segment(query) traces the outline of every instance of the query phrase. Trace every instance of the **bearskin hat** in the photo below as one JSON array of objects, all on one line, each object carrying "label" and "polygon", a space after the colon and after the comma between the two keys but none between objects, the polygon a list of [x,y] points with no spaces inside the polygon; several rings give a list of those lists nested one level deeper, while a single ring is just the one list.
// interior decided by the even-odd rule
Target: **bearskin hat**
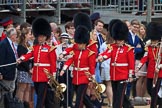
[{"label": "bearskin hat", "polygon": [[81,12],[78,12],[80,13],[75,14],[74,19],[74,26],[76,29],[78,25],[81,25],[86,26],[89,31],[93,30],[92,29],[92,23],[89,16],[85,13]]},{"label": "bearskin hat", "polygon": [[88,45],[89,44],[90,34],[89,30],[87,29],[88,28],[82,25],[79,25],[76,29],[75,31],[74,40],[76,43],[83,44],[87,44]]},{"label": "bearskin hat", "polygon": [[119,20],[120,21],[115,21],[115,22],[112,26],[112,28],[110,32],[111,32],[111,36],[112,36],[114,40],[127,40],[129,30],[128,29],[127,25],[123,22]]},{"label": "bearskin hat", "polygon": [[151,22],[147,25],[146,30],[146,34],[147,38],[151,39],[152,40],[160,40],[162,36],[162,24],[155,22]]},{"label": "bearskin hat", "polygon": [[38,18],[37,18],[33,21],[32,26],[33,35],[36,37],[40,36],[38,35],[43,35],[47,37],[47,39],[50,38],[51,34],[51,27],[49,23],[46,19],[40,17]]},{"label": "bearskin hat", "polygon": [[116,19],[112,19],[109,24],[108,26],[108,30],[110,34],[111,37],[112,35],[112,31],[111,33],[112,26],[117,22],[122,20]]}]

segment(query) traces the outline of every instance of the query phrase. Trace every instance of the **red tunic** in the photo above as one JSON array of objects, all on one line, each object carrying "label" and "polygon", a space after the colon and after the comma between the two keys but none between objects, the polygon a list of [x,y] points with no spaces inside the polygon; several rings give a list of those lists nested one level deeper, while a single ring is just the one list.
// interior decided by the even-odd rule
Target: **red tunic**
[{"label": "red tunic", "polygon": [[108,47],[108,49],[104,52],[100,54],[105,59],[111,58],[110,67],[110,72],[111,80],[115,81],[122,80],[127,80],[130,74],[130,78],[134,73],[135,64],[134,51],[133,53],[134,49],[133,48],[125,44],[121,47],[119,47],[115,44],[109,44]]},{"label": "red tunic", "polygon": [[[155,69],[156,59],[154,58],[157,58],[158,54],[158,52],[159,48],[155,47],[148,46],[146,49],[147,49],[147,50],[144,55],[144,56],[141,60],[138,66],[140,67],[145,63],[148,61],[147,78],[153,78],[154,76]],[[162,78],[162,71],[160,68],[159,75],[158,73],[159,78]],[[159,63],[162,64],[162,61]],[[161,55],[162,57],[162,54]]]},{"label": "red tunic", "polygon": [[56,72],[56,57],[55,48],[53,45],[52,47],[46,44],[44,45],[37,45],[33,46],[32,50],[25,55],[21,56],[21,60],[22,59],[25,61],[31,58],[32,57],[34,57],[34,64],[33,71],[32,80],[35,82],[47,82],[48,80],[47,76],[46,75],[43,70],[44,68],[48,69],[49,73],[50,71],[52,75],[54,73]]},{"label": "red tunic", "polygon": [[0,41],[4,40],[6,37],[6,35],[3,31],[2,34],[0,38]]},{"label": "red tunic", "polygon": [[88,78],[85,73],[86,72],[90,72],[93,76],[95,72],[95,66],[96,62],[95,60],[96,58],[95,53],[87,48],[85,50],[81,50],[75,49],[73,51],[73,57],[67,60],[64,65],[63,69],[66,70],[73,62],[74,67],[73,72],[73,78],[72,83],[76,85],[84,84],[88,84],[89,82]]}]

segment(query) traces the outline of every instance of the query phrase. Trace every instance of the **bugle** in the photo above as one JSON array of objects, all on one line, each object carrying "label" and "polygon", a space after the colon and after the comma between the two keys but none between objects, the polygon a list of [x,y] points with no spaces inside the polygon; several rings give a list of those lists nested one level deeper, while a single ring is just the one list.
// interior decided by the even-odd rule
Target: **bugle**
[{"label": "bugle", "polygon": [[95,93],[94,94],[98,101],[101,102],[102,101],[101,94],[102,93],[105,91],[106,87],[104,84],[98,84],[97,82],[89,72],[85,72],[85,74],[88,76],[89,80],[93,83],[93,87],[95,91]]},{"label": "bugle", "polygon": [[64,96],[63,93],[66,89],[66,85],[64,83],[60,83],[60,84],[57,82],[52,74],[48,72],[48,70],[44,68],[44,71],[47,76],[49,79],[48,85],[49,84],[51,88],[55,90],[56,97],[58,97],[61,101],[64,100]]}]

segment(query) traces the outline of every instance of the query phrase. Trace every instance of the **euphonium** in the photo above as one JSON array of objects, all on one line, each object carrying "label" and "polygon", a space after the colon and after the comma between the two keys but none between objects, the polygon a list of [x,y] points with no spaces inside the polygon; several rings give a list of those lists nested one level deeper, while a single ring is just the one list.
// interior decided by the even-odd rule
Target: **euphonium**
[{"label": "euphonium", "polygon": [[60,100],[64,100],[64,96],[63,93],[66,89],[66,85],[64,83],[60,83],[60,84],[57,82],[52,74],[48,72],[48,70],[44,68],[44,71],[48,78],[49,78],[49,82],[48,82],[51,88],[55,90],[56,98],[57,96]]},{"label": "euphonium", "polygon": [[95,91],[95,94],[94,94],[98,101],[101,102],[102,101],[101,94],[102,93],[105,91],[106,87],[104,84],[98,84],[96,81],[89,72],[86,72],[86,74],[91,82],[93,83],[93,87]]}]

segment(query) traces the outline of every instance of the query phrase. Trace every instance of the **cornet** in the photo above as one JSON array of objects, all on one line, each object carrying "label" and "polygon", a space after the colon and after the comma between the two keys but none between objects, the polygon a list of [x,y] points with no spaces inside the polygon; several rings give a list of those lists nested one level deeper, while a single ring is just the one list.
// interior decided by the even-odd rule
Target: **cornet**
[{"label": "cornet", "polygon": [[101,95],[100,94],[104,92],[106,88],[107,87],[103,84],[98,84],[96,81],[89,72],[85,72],[85,73],[88,77],[91,82],[93,83],[94,87],[93,87],[95,91],[95,94],[94,94],[98,101],[101,102],[102,100]]},{"label": "cornet", "polygon": [[48,78],[49,78],[49,82],[48,83],[53,90],[55,90],[56,97],[58,97],[61,101],[64,100],[64,96],[63,93],[66,89],[66,85],[64,83],[60,83],[60,84],[56,81],[52,74],[48,72],[48,70],[44,68],[44,71]]}]

